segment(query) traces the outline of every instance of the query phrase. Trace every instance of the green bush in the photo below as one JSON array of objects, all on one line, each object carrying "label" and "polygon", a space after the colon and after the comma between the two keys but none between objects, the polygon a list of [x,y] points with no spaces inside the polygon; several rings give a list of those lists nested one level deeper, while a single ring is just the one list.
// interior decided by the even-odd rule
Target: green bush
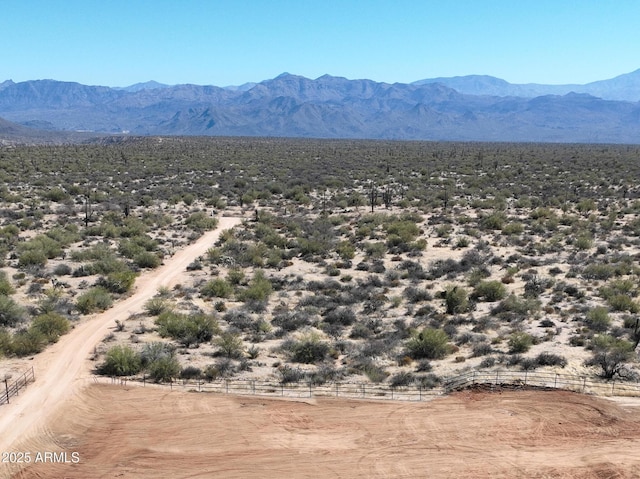
[{"label": "green bush", "polygon": [[101,278],[98,285],[102,286],[110,292],[117,294],[122,294],[128,292],[133,286],[135,282],[136,273],[132,271],[122,271],[118,272],[109,273],[106,278]]},{"label": "green bush", "polygon": [[449,338],[445,331],[441,329],[429,328],[425,328],[420,332],[411,336],[406,345],[408,355],[414,359],[443,359],[449,352]]},{"label": "green bush", "polygon": [[243,302],[254,301],[266,301],[272,293],[272,285],[270,280],[266,278],[263,271],[259,270],[255,272],[255,273],[247,288],[238,293],[238,299]]},{"label": "green bush", "polygon": [[193,344],[199,344],[211,340],[213,336],[218,330],[218,326],[216,321],[213,317],[203,314],[195,314],[187,315],[170,311],[164,311],[158,317],[155,322],[158,327],[158,333],[163,337],[170,337],[178,341],[185,346],[189,346]]},{"label": "green bush", "polygon": [[106,354],[105,361],[98,367],[98,371],[100,374],[112,376],[128,376],[138,374],[141,370],[141,359],[139,354],[130,347],[125,345],[118,345],[111,348]]},{"label": "green bush", "polygon": [[317,335],[309,334],[296,341],[291,345],[290,352],[291,361],[298,363],[311,364],[323,361],[327,356],[330,350],[329,346],[326,342],[321,340]]},{"label": "green bush", "polygon": [[79,296],[76,301],[76,307],[81,314],[90,314],[99,311],[103,311],[112,306],[112,299],[108,291],[104,288],[100,286],[92,288]]},{"label": "green bush", "polygon": [[617,294],[607,299],[609,300],[607,301],[614,311],[627,311],[631,313],[636,313],[640,310],[638,303],[634,302],[628,295],[624,294]]},{"label": "green bush", "polygon": [[26,319],[26,310],[7,295],[0,295],[0,326],[10,327],[14,327]]},{"label": "green bush", "polygon": [[15,291],[5,272],[1,270],[0,271],[0,295],[3,295],[8,296],[14,293]]},{"label": "green bush", "polygon": [[585,361],[585,365],[592,366],[598,366],[601,370],[601,375],[608,380],[618,376],[622,377],[626,376],[626,363],[632,359],[634,355],[634,346],[631,342],[608,335],[600,335],[593,338],[590,346],[593,352],[593,356],[589,360]]},{"label": "green bush", "polygon": [[146,370],[150,378],[156,382],[170,381],[174,378],[179,376],[181,371],[181,367],[179,362],[174,355],[161,357],[152,362],[147,366]]},{"label": "green bush", "polygon": [[530,349],[534,342],[534,338],[529,334],[522,332],[518,332],[510,335],[508,340],[509,352],[513,354],[518,354],[527,352]]},{"label": "green bush", "polygon": [[198,232],[202,232],[208,230],[212,230],[216,228],[218,224],[218,220],[216,218],[210,217],[204,212],[195,212],[186,219],[185,224],[193,230]]},{"label": "green bush", "polygon": [[152,269],[157,267],[162,263],[160,258],[156,253],[145,251],[138,254],[133,258],[133,262],[140,268],[147,268]]},{"label": "green bush", "polygon": [[70,328],[70,324],[67,318],[55,312],[49,312],[47,313],[38,315],[31,324],[30,329],[31,329],[43,335],[49,343],[57,341],[59,337],[67,333]]},{"label": "green bush", "polygon": [[223,332],[215,341],[215,345],[219,348],[219,352],[223,357],[238,359],[242,357],[244,348],[242,340],[239,335],[228,332]]},{"label": "green bush", "polygon": [[145,302],[144,308],[147,313],[152,316],[157,316],[169,309],[170,309],[171,305],[166,299],[158,297],[154,297]]},{"label": "green bush", "polygon": [[469,307],[469,303],[466,290],[464,288],[457,286],[452,286],[447,289],[445,293],[445,298],[446,310],[447,314],[458,314],[463,313],[468,311]]},{"label": "green bush", "polygon": [[586,322],[590,329],[597,332],[602,332],[606,331],[609,327],[611,323],[611,319],[609,317],[607,308],[599,306],[591,309],[586,316]]},{"label": "green bush", "polygon": [[45,266],[47,262],[47,257],[43,251],[34,249],[30,249],[23,252],[19,254],[18,263],[19,267],[38,266]]},{"label": "green bush", "polygon": [[0,358],[11,355],[13,353],[12,346],[12,337],[10,333],[4,328],[0,327]]},{"label": "green bush", "polygon": [[472,296],[475,299],[483,300],[489,302],[499,301],[506,296],[506,287],[499,281],[480,281],[475,287]]},{"label": "green bush", "polygon": [[42,351],[48,342],[46,337],[38,331],[30,328],[31,329],[21,330],[15,333],[12,338],[11,347],[13,354],[20,357],[36,354]]},{"label": "green bush", "polygon": [[216,278],[209,281],[201,288],[201,294],[206,297],[213,297],[226,298],[230,297],[233,293],[233,287],[225,280],[220,278]]}]

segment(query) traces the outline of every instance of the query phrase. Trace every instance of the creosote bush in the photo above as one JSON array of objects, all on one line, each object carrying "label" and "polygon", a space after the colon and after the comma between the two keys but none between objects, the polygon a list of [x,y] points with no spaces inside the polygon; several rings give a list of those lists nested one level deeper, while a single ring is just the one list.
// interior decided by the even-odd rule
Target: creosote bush
[{"label": "creosote bush", "polygon": [[449,337],[442,329],[426,328],[421,331],[413,334],[406,344],[407,354],[414,359],[443,359],[449,352]]}]

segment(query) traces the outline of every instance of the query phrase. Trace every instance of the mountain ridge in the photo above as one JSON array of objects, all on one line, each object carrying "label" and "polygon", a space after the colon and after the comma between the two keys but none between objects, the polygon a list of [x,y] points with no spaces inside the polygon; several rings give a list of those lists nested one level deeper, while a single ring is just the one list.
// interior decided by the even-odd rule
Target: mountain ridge
[{"label": "mountain ridge", "polygon": [[[640,102],[604,99],[588,92],[551,90],[535,96],[501,95],[514,86],[503,80],[483,75],[424,80],[407,84],[378,82],[366,79],[352,80],[342,77],[327,75],[312,79],[286,72],[274,78],[243,87],[222,87],[190,84],[166,85],[151,81],[120,88],[83,85],[79,83],[38,80],[16,83],[9,80],[0,83],[0,117],[15,123],[68,131],[89,131],[112,134],[159,135],[270,136],[470,141],[530,141],[640,143]],[[640,70],[610,80],[588,84],[591,91],[616,91],[640,89]],[[471,88],[478,94],[467,93]]]}]

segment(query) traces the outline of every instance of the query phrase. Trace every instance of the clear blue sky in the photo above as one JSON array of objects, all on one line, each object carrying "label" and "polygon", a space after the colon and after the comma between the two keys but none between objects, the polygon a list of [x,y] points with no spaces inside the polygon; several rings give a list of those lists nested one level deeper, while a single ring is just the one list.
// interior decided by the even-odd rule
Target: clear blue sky
[{"label": "clear blue sky", "polygon": [[613,77],[640,68],[640,0],[207,0],[0,0],[2,43],[0,50],[0,80],[22,81],[47,78],[95,85],[124,86],[152,79],[166,84],[189,83],[225,86],[272,78],[285,71],[314,79],[326,73],[351,79],[364,78],[388,82],[406,82],[441,76],[488,74],[515,83],[584,83]]}]

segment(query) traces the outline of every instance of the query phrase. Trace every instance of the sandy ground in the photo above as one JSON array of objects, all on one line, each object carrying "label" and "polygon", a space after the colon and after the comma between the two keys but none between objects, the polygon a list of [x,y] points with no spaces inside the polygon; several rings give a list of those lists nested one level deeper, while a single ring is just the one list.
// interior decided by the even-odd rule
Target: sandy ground
[{"label": "sandy ground", "polygon": [[640,478],[640,417],[637,409],[625,409],[611,401],[562,391],[505,391],[497,393],[467,391],[425,403],[380,402],[333,399],[303,401],[231,396],[94,384],[84,388],[57,408],[39,434],[18,446],[24,451],[66,451],[68,461],[78,458],[77,464],[36,463],[7,477],[18,478],[226,478],[279,477],[312,478],[325,477],[454,478]]},{"label": "sandy ground", "polygon": [[40,432],[45,424],[54,406],[74,397],[91,376],[91,369],[95,364],[87,360],[94,348],[113,328],[116,320],[124,320],[133,312],[140,311],[145,302],[154,295],[161,286],[171,287],[178,282],[186,267],[195,258],[204,254],[214,244],[222,230],[230,228],[240,223],[242,219],[231,217],[220,217],[218,228],[205,234],[192,244],[179,251],[158,268],[139,277],[136,283],[136,290],[130,297],[117,303],[109,310],[81,323],[33,360],[36,382],[28,387],[23,393],[0,411],[0,451],[9,451],[18,440]]}]

